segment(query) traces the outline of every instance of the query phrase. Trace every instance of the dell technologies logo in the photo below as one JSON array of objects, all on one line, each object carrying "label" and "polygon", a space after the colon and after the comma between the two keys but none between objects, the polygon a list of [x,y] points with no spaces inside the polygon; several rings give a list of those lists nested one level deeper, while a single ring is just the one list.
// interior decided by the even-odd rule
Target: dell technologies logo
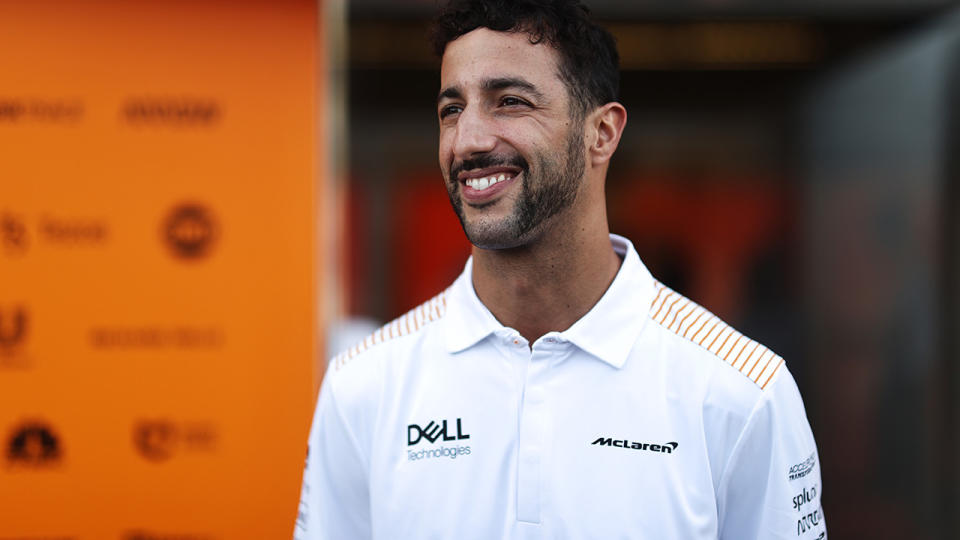
[{"label": "dell technologies logo", "polygon": [[[456,435],[453,434],[452,427],[447,420],[443,420],[439,423],[431,420],[424,428],[417,424],[411,424],[407,426],[407,439],[408,447],[416,445],[424,439],[432,444],[440,440],[445,441],[458,441],[470,439],[470,435],[464,432],[461,418],[456,418]],[[462,456],[470,455],[472,448],[468,445],[442,446],[418,450],[407,450],[407,457],[408,461],[446,457],[452,459]]]},{"label": "dell technologies logo", "polygon": [[463,433],[461,418],[456,418],[456,436],[448,435],[448,421],[443,419],[439,425],[434,420],[422,428],[416,424],[411,424],[407,426],[408,436],[408,446],[412,446],[417,444],[424,438],[432,444],[442,437],[442,441],[448,441],[469,439],[471,435]]}]

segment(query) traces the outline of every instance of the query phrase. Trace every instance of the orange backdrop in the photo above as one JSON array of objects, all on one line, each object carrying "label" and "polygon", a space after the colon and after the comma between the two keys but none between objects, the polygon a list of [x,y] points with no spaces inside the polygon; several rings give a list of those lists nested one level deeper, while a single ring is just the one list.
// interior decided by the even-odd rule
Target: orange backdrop
[{"label": "orange backdrop", "polygon": [[315,174],[318,160],[317,7],[312,1],[94,1],[0,2],[0,444],[0,539],[288,539],[292,533],[315,379],[316,326]]}]

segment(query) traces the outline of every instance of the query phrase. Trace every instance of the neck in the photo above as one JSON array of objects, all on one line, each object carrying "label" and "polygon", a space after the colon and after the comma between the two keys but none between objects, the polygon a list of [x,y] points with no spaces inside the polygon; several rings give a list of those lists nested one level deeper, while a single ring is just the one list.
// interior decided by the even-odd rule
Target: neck
[{"label": "neck", "polygon": [[577,223],[577,227],[561,225],[562,217],[558,215],[555,224],[535,241],[521,247],[504,250],[473,249],[473,285],[479,298],[501,324],[516,330],[531,344],[547,332],[566,330],[587,313],[599,300],[612,282],[619,268],[620,260],[611,246],[605,214],[601,214],[591,223],[571,219],[565,223]]}]

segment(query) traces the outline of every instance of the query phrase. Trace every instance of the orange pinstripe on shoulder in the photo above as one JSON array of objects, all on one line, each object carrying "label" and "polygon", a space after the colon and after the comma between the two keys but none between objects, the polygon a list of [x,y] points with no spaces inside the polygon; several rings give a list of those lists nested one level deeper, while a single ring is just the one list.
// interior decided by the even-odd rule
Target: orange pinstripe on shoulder
[{"label": "orange pinstripe on shoulder", "polygon": [[329,366],[336,371],[364,352],[376,345],[407,335],[415,333],[431,323],[439,320],[446,314],[446,297],[449,289],[431,299],[378,329],[354,346],[347,350],[340,353],[331,360]]},{"label": "orange pinstripe on shoulder", "polygon": [[729,364],[758,385],[761,389],[765,389],[784,362],[782,358],[766,347],[738,332],[707,310],[665,286],[656,280],[657,293],[650,307],[651,318],[658,324],[709,351],[719,359]]}]

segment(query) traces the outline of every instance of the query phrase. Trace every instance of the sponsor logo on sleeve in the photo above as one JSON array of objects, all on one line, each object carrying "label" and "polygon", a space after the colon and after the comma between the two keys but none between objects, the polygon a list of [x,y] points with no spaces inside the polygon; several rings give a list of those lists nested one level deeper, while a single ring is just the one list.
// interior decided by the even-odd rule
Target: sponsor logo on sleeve
[{"label": "sponsor logo on sleeve", "polygon": [[805,477],[811,473],[816,464],[816,453],[812,452],[806,460],[790,467],[788,473],[788,477],[790,481],[796,480]]},{"label": "sponsor logo on sleeve", "polygon": [[[432,420],[424,426],[417,424],[408,424],[407,429],[407,447],[419,445],[423,441],[432,445],[438,441],[460,441],[470,439],[470,435],[465,432],[461,418],[455,418],[455,434],[452,422],[444,419],[439,422]],[[444,445],[417,450],[407,450],[407,460],[412,461],[444,457],[454,459],[460,456],[470,455],[472,448],[468,445],[461,445]]]},{"label": "sponsor logo on sleeve", "polygon": [[803,490],[795,496],[792,501],[793,503],[793,509],[799,512],[803,506],[817,500],[817,485],[812,485],[809,490],[805,487],[801,489]]},{"label": "sponsor logo on sleeve", "polygon": [[816,540],[821,540],[825,538],[823,511],[820,502],[818,484],[812,484],[814,485],[802,487],[800,491],[795,494],[792,499],[792,508],[797,512],[799,516],[797,520],[797,537],[803,536],[820,531],[820,536],[816,537]]},{"label": "sponsor logo on sleeve", "polygon": [[[824,524],[824,518],[822,508],[822,506],[800,517],[797,521],[797,537],[801,536],[809,532],[815,532],[815,529],[820,529]],[[820,539],[825,537],[825,531],[821,531],[821,535],[816,538]]]}]

